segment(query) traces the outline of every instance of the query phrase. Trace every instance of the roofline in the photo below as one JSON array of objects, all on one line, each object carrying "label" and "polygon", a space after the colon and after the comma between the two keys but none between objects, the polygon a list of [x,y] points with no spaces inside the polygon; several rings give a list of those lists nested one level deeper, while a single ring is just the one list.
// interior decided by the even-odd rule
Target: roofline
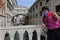
[{"label": "roofline", "polygon": [[35,7],[35,3],[36,5],[40,0],[36,1],[32,4],[32,6],[27,10],[30,10],[34,5]]}]

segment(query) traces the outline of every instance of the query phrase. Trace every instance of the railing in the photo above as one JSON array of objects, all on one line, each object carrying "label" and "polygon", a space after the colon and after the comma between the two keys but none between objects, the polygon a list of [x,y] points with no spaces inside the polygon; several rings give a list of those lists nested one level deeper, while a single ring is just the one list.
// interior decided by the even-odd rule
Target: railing
[{"label": "railing", "polygon": [[[0,28],[0,40],[4,40],[4,38],[6,38],[7,36],[4,35],[10,34],[8,35],[11,40],[14,40],[14,37],[16,37],[17,39],[19,38],[20,40],[25,40],[26,36],[28,40],[34,40],[35,39],[35,40],[41,40],[41,35],[42,35],[42,28],[41,25],[25,25],[25,26],[22,26],[22,25],[21,26],[13,26],[13,27],[2,27]],[[18,35],[17,37],[15,35]],[[27,35],[29,35],[27,36]],[[44,37],[46,37],[44,36]],[[17,37],[19,37],[17,38]],[[35,37],[35,38],[34,37]],[[29,39],[28,38],[29,38]]]}]

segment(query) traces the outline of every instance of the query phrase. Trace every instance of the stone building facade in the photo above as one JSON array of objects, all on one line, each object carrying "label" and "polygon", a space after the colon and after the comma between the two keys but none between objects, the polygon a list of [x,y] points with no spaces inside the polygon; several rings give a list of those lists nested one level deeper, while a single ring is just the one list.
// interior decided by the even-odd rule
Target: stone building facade
[{"label": "stone building facade", "polygon": [[6,8],[6,14],[7,12],[6,19],[6,27],[11,26],[13,26],[11,20],[13,16],[13,14],[12,14],[14,9],[14,5],[15,7],[17,3],[16,4],[16,0],[6,0],[6,5],[7,3]]}]

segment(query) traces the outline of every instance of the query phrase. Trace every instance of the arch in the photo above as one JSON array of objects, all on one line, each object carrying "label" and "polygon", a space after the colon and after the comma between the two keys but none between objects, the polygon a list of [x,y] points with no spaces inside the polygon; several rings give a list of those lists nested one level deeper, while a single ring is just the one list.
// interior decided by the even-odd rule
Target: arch
[{"label": "arch", "polygon": [[27,25],[27,22],[29,17],[26,15],[20,14],[16,14],[18,15],[13,16],[11,20],[11,22],[12,22],[14,26],[25,25]]},{"label": "arch", "polygon": [[17,30],[14,36],[14,40],[20,40],[20,37],[18,32]]},{"label": "arch", "polygon": [[10,36],[9,33],[6,32],[4,40],[10,40]]},{"label": "arch", "polygon": [[23,40],[29,40],[29,38],[27,30],[26,30],[23,36]]},{"label": "arch", "polygon": [[32,40],[37,40],[37,33],[35,29],[33,32]]},{"label": "arch", "polygon": [[42,35],[40,35],[40,40],[46,40],[46,37]]}]

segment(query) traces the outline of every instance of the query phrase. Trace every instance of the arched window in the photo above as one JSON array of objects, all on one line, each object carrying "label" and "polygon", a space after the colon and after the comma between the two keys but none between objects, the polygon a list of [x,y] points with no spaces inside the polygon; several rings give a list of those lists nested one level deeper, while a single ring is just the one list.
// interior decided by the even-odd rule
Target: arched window
[{"label": "arched window", "polygon": [[8,32],[7,34],[6,32],[4,40],[10,40],[10,36]]},{"label": "arched window", "polygon": [[28,32],[26,30],[23,36],[23,40],[29,40]]},{"label": "arched window", "polygon": [[20,37],[18,32],[17,30],[14,36],[14,40],[20,40]]},{"label": "arched window", "polygon": [[40,40],[46,40],[46,37],[42,35],[40,35]]},{"label": "arched window", "polygon": [[37,34],[36,30],[34,30],[32,38],[32,40],[37,40]]}]

